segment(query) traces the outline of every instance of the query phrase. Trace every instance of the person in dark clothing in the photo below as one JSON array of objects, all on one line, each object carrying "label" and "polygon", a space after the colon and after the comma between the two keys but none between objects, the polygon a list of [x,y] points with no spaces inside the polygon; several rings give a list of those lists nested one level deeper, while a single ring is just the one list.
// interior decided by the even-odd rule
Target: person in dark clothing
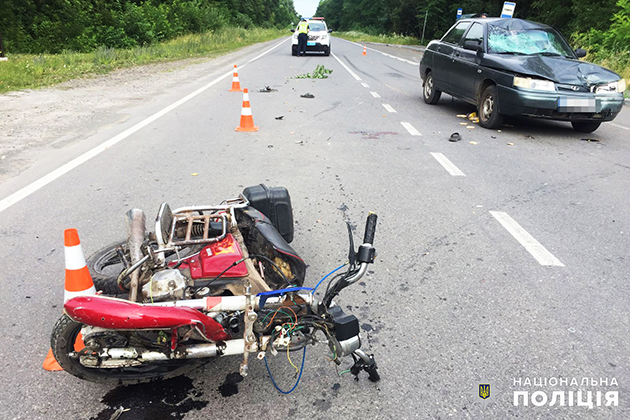
[{"label": "person in dark clothing", "polygon": [[306,53],[307,42],[309,29],[309,26],[306,20],[307,19],[303,19],[298,25],[298,55],[305,55]]}]

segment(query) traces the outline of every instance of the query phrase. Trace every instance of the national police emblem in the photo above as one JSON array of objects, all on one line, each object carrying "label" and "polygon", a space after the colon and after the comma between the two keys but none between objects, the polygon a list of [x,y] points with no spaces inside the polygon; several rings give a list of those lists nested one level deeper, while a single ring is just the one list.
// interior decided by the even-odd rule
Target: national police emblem
[{"label": "national police emblem", "polygon": [[491,396],[491,387],[489,383],[482,383],[484,384],[479,384],[478,393],[479,398],[486,400],[487,399]]}]

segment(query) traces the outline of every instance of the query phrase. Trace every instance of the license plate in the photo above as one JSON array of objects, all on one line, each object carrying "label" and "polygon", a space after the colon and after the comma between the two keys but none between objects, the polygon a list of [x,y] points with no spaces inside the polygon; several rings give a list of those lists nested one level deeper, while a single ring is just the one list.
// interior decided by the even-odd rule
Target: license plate
[{"label": "license plate", "polygon": [[315,42],[309,41],[308,43],[307,41],[307,46],[315,46],[316,44]]},{"label": "license plate", "polygon": [[560,97],[558,100],[558,111],[561,112],[589,113],[597,112],[597,104],[595,98],[572,98]]}]

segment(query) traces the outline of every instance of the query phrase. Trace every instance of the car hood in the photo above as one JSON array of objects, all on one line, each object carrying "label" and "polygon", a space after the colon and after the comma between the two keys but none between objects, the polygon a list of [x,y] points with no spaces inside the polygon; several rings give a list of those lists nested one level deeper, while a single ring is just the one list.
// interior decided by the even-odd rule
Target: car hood
[{"label": "car hood", "polygon": [[532,56],[511,56],[491,54],[485,54],[481,61],[481,65],[497,69],[504,70],[526,76],[538,77],[550,80],[557,83],[566,84],[587,86],[619,80],[620,76],[615,73],[600,66],[594,64],[573,59],[568,59],[560,57]]}]

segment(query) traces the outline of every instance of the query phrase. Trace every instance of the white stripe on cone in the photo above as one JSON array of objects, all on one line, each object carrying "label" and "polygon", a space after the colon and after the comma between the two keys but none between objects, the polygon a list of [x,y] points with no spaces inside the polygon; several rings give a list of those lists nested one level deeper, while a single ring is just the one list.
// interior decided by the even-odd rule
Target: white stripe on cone
[{"label": "white stripe on cone", "polygon": [[72,292],[65,290],[64,291],[64,303],[65,303],[69,300],[75,297],[82,296],[96,295],[96,290],[94,286],[93,286],[88,289],[83,291]]},{"label": "white stripe on cone", "polygon": [[81,244],[69,247],[67,245],[64,250],[66,266],[66,269],[71,270],[76,270],[81,269],[87,265],[82,249]]},{"label": "white stripe on cone", "polygon": [[252,116],[252,113],[251,108],[247,107],[244,107],[243,106],[241,115],[244,116]]},{"label": "white stripe on cone", "polygon": [[243,101],[245,102],[249,102],[249,95],[248,93],[244,93],[243,97]]}]

